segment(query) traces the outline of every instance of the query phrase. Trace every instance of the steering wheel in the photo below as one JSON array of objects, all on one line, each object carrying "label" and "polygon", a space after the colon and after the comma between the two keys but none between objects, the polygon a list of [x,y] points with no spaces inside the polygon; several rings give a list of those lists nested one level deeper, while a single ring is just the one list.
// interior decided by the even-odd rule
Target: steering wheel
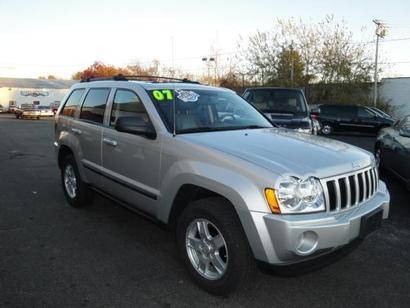
[{"label": "steering wheel", "polygon": [[235,119],[234,115],[225,115],[221,120],[222,123],[226,121],[231,121],[235,120]]}]

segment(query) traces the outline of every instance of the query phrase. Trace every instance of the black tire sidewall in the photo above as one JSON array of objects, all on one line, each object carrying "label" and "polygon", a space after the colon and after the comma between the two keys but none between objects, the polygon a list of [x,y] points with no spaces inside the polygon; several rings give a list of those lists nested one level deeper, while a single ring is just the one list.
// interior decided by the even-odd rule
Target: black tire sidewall
[{"label": "black tire sidewall", "polygon": [[[195,201],[186,209],[179,220],[176,233],[178,250],[188,271],[195,283],[209,292],[216,295],[227,295],[244,284],[253,269],[253,258],[245,235],[240,224],[239,219],[234,211],[230,209],[214,212],[209,206],[222,206],[226,208],[231,205],[224,204],[214,198],[209,198]],[[192,265],[187,254],[185,243],[186,230],[191,222],[200,218],[207,219],[217,227],[223,236],[227,245],[228,253],[228,266],[224,275],[219,280],[209,280],[200,275]]]}]

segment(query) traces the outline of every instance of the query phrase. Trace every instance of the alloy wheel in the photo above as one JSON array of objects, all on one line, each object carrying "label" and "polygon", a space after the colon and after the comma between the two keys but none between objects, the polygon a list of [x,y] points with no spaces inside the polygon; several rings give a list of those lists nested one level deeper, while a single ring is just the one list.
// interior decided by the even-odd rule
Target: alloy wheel
[{"label": "alloy wheel", "polygon": [[326,135],[330,134],[332,130],[332,128],[328,125],[324,125],[322,129],[322,133]]},{"label": "alloy wheel", "polygon": [[65,189],[69,197],[73,199],[77,196],[77,181],[73,166],[70,164],[68,164],[65,169],[64,172],[64,181]]},{"label": "alloy wheel", "polygon": [[228,251],[226,242],[222,234],[219,230],[213,223],[206,219],[202,218],[194,220],[190,223],[187,229],[186,234],[185,244],[188,257],[192,265],[199,274],[205,278],[211,280],[216,280],[221,278],[226,272],[228,264]]}]

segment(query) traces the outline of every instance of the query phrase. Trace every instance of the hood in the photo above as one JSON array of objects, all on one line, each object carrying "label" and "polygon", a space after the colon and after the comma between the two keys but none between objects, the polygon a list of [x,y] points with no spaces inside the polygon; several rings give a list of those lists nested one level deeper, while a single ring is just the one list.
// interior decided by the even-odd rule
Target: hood
[{"label": "hood", "polygon": [[370,153],[354,146],[334,140],[322,137],[298,133],[284,129],[273,129],[262,129],[231,131],[226,131],[186,134],[180,136],[187,141],[223,152],[237,157],[267,169],[272,172],[278,175],[293,175],[301,177],[310,176],[315,176],[319,178],[324,178],[358,170],[366,167],[372,164],[374,159]]}]

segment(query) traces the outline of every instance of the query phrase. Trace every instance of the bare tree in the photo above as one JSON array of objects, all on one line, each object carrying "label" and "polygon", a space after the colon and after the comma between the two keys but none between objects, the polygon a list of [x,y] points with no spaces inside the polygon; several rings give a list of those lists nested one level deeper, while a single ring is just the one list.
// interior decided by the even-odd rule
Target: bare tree
[{"label": "bare tree", "polygon": [[[352,33],[345,22],[336,20],[333,16],[329,15],[318,23],[306,22],[300,19],[277,20],[274,24],[273,30],[264,32],[259,31],[245,40],[240,37],[238,59],[244,60],[246,73],[251,75],[263,85],[295,86],[308,88],[309,84],[314,84],[318,90],[314,97],[315,101],[336,101],[345,102],[353,99],[353,93],[362,93],[362,101],[366,99],[373,66],[371,59],[371,54],[365,45],[354,42]],[[334,83],[340,86],[334,87]]]}]

